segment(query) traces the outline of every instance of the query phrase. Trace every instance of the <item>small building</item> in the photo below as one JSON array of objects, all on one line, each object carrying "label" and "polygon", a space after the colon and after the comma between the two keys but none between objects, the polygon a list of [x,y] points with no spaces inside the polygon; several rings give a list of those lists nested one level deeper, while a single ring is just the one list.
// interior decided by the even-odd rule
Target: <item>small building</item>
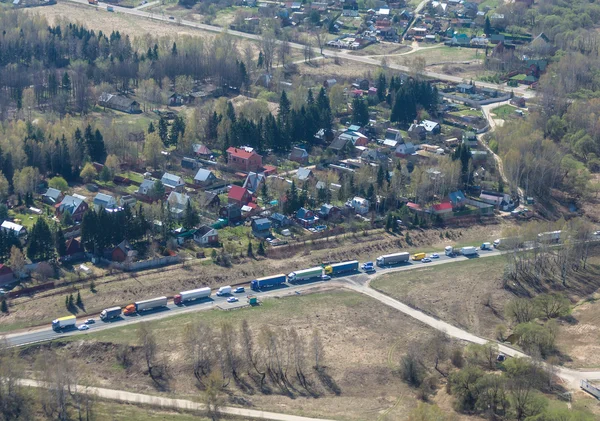
[{"label": "small building", "polygon": [[457,190],[457,191],[449,193],[449,200],[454,208],[458,208],[463,207],[466,201],[466,198],[464,194],[461,190]]},{"label": "small building", "polygon": [[266,182],[266,178],[264,174],[260,173],[253,172],[249,172],[243,185],[243,187],[253,194],[255,194],[262,188],[262,184]]},{"label": "small building", "polygon": [[213,183],[217,181],[217,178],[211,170],[200,168],[194,177],[194,184],[198,186],[205,187],[212,185]]},{"label": "small building", "polygon": [[60,190],[53,188],[48,188],[46,192],[42,195],[42,201],[47,204],[53,206],[61,201],[63,196]]},{"label": "small building", "polygon": [[242,215],[241,206],[235,203],[231,203],[224,206],[219,209],[219,217],[227,219],[229,224],[233,224],[238,222],[242,220]]},{"label": "small building", "polygon": [[441,132],[441,128],[440,124],[434,121],[428,120],[424,120],[421,122],[421,126],[425,128],[425,129],[428,134],[438,134]]},{"label": "small building", "polygon": [[98,211],[102,209],[107,210],[111,210],[117,208],[117,202],[113,196],[102,193],[97,193],[93,200],[93,204],[96,211]]},{"label": "small building", "polygon": [[310,169],[301,167],[297,171],[294,177],[300,181],[307,181],[313,177],[313,173]]},{"label": "small building", "polygon": [[123,96],[111,94],[104,91],[100,96],[98,100],[98,105],[103,107],[112,109],[123,112],[132,114],[141,113],[140,105],[137,101],[127,98]]},{"label": "small building", "polygon": [[137,191],[137,193],[144,196],[148,196],[151,192],[154,187],[156,180],[146,179],[144,179],[140,185]]},{"label": "small building", "polygon": [[363,215],[369,212],[370,208],[370,201],[364,198],[358,197],[359,196],[355,197],[346,205],[354,209],[354,211],[358,214]]},{"label": "small building", "polygon": [[294,147],[291,152],[289,156],[289,160],[296,162],[302,165],[304,165],[308,164],[309,159],[309,155],[305,148]]},{"label": "small building", "polygon": [[66,261],[71,261],[81,259],[85,257],[84,249],[80,241],[76,238],[72,238],[67,240],[65,246],[66,246],[65,251],[65,256],[60,256],[61,260]]},{"label": "small building", "polygon": [[73,220],[77,222],[81,222],[83,215],[89,208],[88,204],[81,198],[69,195],[66,195],[59,204],[55,205],[56,212],[56,216],[60,219],[65,212],[69,212]]},{"label": "small building", "polygon": [[172,191],[169,195],[167,199],[171,215],[176,219],[179,219],[183,217],[186,208],[190,199],[188,195],[174,191]]},{"label": "small building", "polygon": [[130,195],[126,195],[121,197],[119,201],[119,205],[123,208],[127,206],[127,207],[131,208],[135,206],[137,202],[136,198]]},{"label": "small building", "polygon": [[479,200],[485,203],[487,203],[506,211],[510,210],[514,204],[511,198],[508,194],[491,191],[482,190],[479,197]]},{"label": "small building", "polygon": [[236,185],[232,185],[228,193],[228,204],[235,204],[240,207],[248,204],[251,200],[252,196],[249,191],[245,188]]},{"label": "small building", "polygon": [[400,131],[396,129],[388,128],[386,130],[384,139],[393,141],[398,142],[402,141],[402,135]]},{"label": "small building", "polygon": [[171,106],[179,106],[183,105],[184,101],[184,97],[181,95],[177,93],[173,93],[168,99],[168,105]]},{"label": "small building", "polygon": [[131,262],[135,257],[138,254],[127,240],[124,240],[116,246],[110,253],[110,257],[112,261],[119,262],[124,262],[126,261]]},{"label": "small building", "polygon": [[333,79],[328,79],[323,82],[323,86],[327,89],[332,87],[333,86],[337,83],[337,80],[332,78]]},{"label": "small building", "polygon": [[220,207],[220,200],[219,196],[216,192],[206,191],[198,195],[198,204],[201,209],[214,209]]},{"label": "small building", "polygon": [[409,137],[413,140],[425,140],[427,132],[423,126],[416,123],[412,123],[408,130],[408,133]]},{"label": "small building", "polygon": [[195,159],[187,157],[183,157],[181,161],[181,167],[185,169],[193,170],[197,168],[198,167],[198,163]]},{"label": "small building", "polygon": [[362,161],[369,163],[384,163],[388,161],[388,156],[383,152],[377,149],[367,149],[363,151],[360,157]]},{"label": "small building", "polygon": [[318,212],[321,219],[332,221],[339,220],[342,215],[341,210],[339,207],[329,204],[323,204]]},{"label": "small building", "polygon": [[398,145],[395,151],[395,155],[398,157],[405,157],[413,154],[416,152],[416,148],[412,142],[406,142],[399,145]]},{"label": "small building", "polygon": [[449,202],[441,202],[443,203],[436,204],[431,207],[432,213],[439,216],[443,217],[447,217],[452,215],[452,204]]},{"label": "small building", "polygon": [[463,133],[462,139],[462,143],[467,145],[470,147],[476,147],[478,143],[477,140],[477,136],[475,132],[467,131]]},{"label": "small building", "polygon": [[14,281],[14,276],[13,272],[11,268],[3,264],[0,264],[0,286],[4,286],[10,284]]},{"label": "small building", "polygon": [[314,213],[314,212],[303,207],[296,212],[296,219],[300,225],[301,225],[305,228],[311,227],[318,221],[318,217]]},{"label": "small building", "polygon": [[199,157],[206,159],[213,155],[210,149],[204,145],[200,144],[195,144],[191,147],[193,147],[193,151],[196,156]]},{"label": "small building", "polygon": [[161,177],[161,181],[165,188],[169,188],[178,191],[182,190],[185,185],[185,181],[180,177],[176,175],[167,172]]},{"label": "small building", "polygon": [[282,214],[278,213],[273,213],[269,218],[271,219],[273,226],[281,228],[288,226],[291,224],[291,220],[286,216]]},{"label": "small building", "polygon": [[251,223],[252,232],[254,236],[263,238],[269,236],[271,232],[271,225],[272,225],[270,220],[266,218],[260,218],[256,219],[253,219]]},{"label": "small building", "polygon": [[198,245],[205,246],[214,245],[218,244],[218,231],[210,226],[204,225],[195,230],[193,235],[193,239]]},{"label": "small building", "polygon": [[12,234],[17,237],[21,238],[26,236],[27,234],[27,229],[23,226],[7,220],[5,220],[0,226],[0,228],[3,232],[8,234],[8,233]]},{"label": "small building", "polygon": [[262,166],[262,156],[253,151],[249,151],[243,148],[231,147],[227,149],[228,159],[227,164],[230,168],[247,172],[252,171],[258,171]]},{"label": "small building", "polygon": [[456,86],[456,90],[461,93],[466,94],[471,94],[475,92],[475,86],[471,84],[461,83]]}]

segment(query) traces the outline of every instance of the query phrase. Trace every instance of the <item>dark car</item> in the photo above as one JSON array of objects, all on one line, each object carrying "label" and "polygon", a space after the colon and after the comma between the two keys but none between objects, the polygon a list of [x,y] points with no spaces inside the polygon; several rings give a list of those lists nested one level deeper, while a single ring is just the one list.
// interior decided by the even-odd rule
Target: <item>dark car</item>
[{"label": "dark car", "polygon": [[243,293],[245,292],[245,288],[243,287],[238,287],[232,292],[237,293]]}]

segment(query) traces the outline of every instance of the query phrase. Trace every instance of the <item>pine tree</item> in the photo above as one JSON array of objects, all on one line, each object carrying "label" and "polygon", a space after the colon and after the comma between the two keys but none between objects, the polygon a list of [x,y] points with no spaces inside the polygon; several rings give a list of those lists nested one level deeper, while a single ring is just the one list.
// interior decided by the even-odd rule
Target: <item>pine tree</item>
[{"label": "pine tree", "polygon": [[159,136],[164,145],[166,145],[168,141],[168,128],[166,119],[161,117],[160,121],[159,119],[159,123],[158,130]]},{"label": "pine tree", "polygon": [[74,305],[74,299],[73,294],[70,294],[68,298],[68,308],[72,308]]},{"label": "pine tree", "polygon": [[261,195],[264,203],[266,203],[269,201],[268,188],[266,182],[267,181],[263,181],[261,189]]},{"label": "pine tree", "polygon": [[247,256],[251,258],[254,257],[253,252],[252,246],[252,242],[250,241],[249,240],[247,252]]},{"label": "pine tree", "polygon": [[392,214],[388,214],[386,222],[385,230],[388,232],[392,231],[393,227],[393,218]]},{"label": "pine tree", "polygon": [[[64,234],[61,228],[59,226],[58,228],[55,237],[55,247],[57,252],[59,256],[64,256],[66,253],[66,246]],[[68,212],[64,212],[67,213],[68,215]]]},{"label": "pine tree", "polygon": [[77,292],[76,303],[77,307],[81,307],[80,308],[83,306],[83,302],[81,296],[80,291]]},{"label": "pine tree", "polygon": [[152,120],[149,124],[147,131],[149,133],[151,133],[155,132],[155,128],[153,123]]},{"label": "pine tree", "polygon": [[192,229],[200,222],[199,216],[197,212],[192,205],[191,200],[188,200],[184,213],[183,220],[183,225],[185,229]]},{"label": "pine tree", "polygon": [[484,33],[485,33],[487,37],[488,35],[489,37],[492,32],[491,23],[488,15],[486,17],[484,25]]},{"label": "pine tree", "polygon": [[384,186],[383,185],[385,178],[385,171],[382,165],[379,165],[377,176],[377,185],[380,189]]},{"label": "pine tree", "polygon": [[65,306],[68,310],[70,308],[69,305],[69,296],[65,296]]},{"label": "pine tree", "polygon": [[93,279],[90,283],[89,288],[92,293],[95,293],[96,291],[96,286],[94,281]]},{"label": "pine tree", "polygon": [[177,51],[177,47],[175,42],[174,41],[171,52],[172,56],[177,56],[178,52]]},{"label": "pine tree", "polygon": [[0,307],[0,311],[5,314],[9,312],[8,304],[7,303],[6,299],[2,299],[2,301]]},{"label": "pine tree", "polygon": [[383,102],[385,100],[386,96],[387,87],[385,73],[381,72],[378,79],[377,86],[377,93],[379,101],[379,102]]},{"label": "pine tree", "polygon": [[259,244],[257,253],[261,256],[265,256],[266,255],[266,251],[264,246],[264,242],[262,240]]},{"label": "pine tree", "polygon": [[262,51],[259,51],[259,55],[257,61],[257,68],[262,68],[264,64],[264,57]]},{"label": "pine tree", "polygon": [[307,101],[306,101],[309,106],[314,104],[314,98],[313,94],[312,89],[309,88],[308,90],[307,97]]}]

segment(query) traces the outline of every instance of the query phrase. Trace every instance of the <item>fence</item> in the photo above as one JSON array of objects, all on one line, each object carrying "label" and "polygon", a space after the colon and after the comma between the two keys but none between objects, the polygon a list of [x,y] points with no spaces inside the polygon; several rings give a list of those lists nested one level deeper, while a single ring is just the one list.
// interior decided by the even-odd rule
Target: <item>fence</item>
[{"label": "fence", "polygon": [[600,399],[600,389],[590,383],[586,380],[581,380],[580,385],[581,388],[585,391],[589,393],[598,399]]},{"label": "fence", "polygon": [[35,292],[43,291],[54,288],[55,285],[54,282],[47,283],[31,287],[21,289],[17,291],[11,291],[5,295],[9,298],[16,298],[20,296],[27,295],[31,294]]},{"label": "fence", "polygon": [[172,264],[179,263],[181,259],[178,255],[174,256],[168,256],[159,258],[136,262],[130,263],[119,263],[111,262],[112,266],[116,268],[127,272],[132,271],[137,271],[154,268],[165,266]]},{"label": "fence", "polygon": [[458,102],[463,103],[472,107],[478,107],[494,103],[506,101],[511,98],[510,94],[505,95],[494,98],[491,98],[483,100],[475,100],[468,98],[451,94],[445,93],[440,94],[445,98]]}]

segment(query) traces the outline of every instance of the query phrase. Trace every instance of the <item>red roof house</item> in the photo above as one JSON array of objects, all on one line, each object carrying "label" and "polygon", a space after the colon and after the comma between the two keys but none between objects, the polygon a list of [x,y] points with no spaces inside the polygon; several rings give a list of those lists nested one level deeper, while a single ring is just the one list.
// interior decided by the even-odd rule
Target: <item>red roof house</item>
[{"label": "red roof house", "polygon": [[239,170],[248,172],[251,171],[258,171],[262,166],[262,156],[253,151],[249,152],[246,149],[240,148],[231,147],[227,149],[228,159],[228,166],[235,170]]},{"label": "red roof house", "polygon": [[438,215],[447,214],[451,214],[452,212],[452,204],[449,202],[441,202],[443,203],[437,204],[432,206],[432,210],[434,214]]},{"label": "red roof house", "polygon": [[251,201],[252,196],[247,189],[236,185],[233,185],[229,191],[228,196],[228,204],[236,204],[241,207],[247,204]]}]

